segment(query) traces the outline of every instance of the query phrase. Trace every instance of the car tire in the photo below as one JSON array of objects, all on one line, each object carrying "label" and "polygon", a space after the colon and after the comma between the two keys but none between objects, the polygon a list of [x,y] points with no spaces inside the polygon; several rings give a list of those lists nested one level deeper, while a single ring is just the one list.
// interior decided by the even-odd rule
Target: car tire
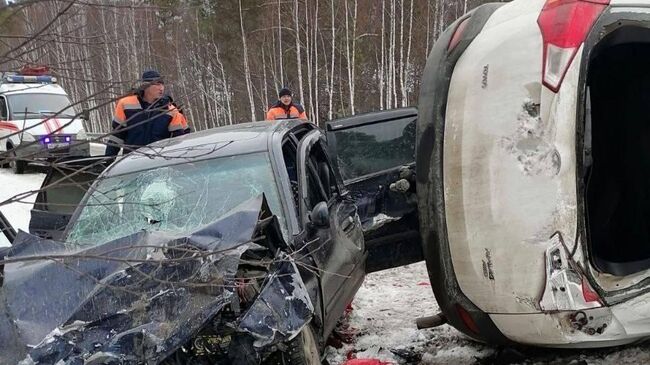
[{"label": "car tire", "polygon": [[10,153],[11,159],[9,163],[9,165],[11,168],[13,173],[16,174],[23,174],[25,171],[26,165],[27,165],[25,161],[21,160],[18,159],[15,151],[11,151]]},{"label": "car tire", "polygon": [[267,363],[267,365],[275,364],[290,365],[321,365],[320,353],[317,340],[311,325],[307,324],[297,336],[286,344],[286,350],[278,353],[278,356],[273,356],[273,360]]}]

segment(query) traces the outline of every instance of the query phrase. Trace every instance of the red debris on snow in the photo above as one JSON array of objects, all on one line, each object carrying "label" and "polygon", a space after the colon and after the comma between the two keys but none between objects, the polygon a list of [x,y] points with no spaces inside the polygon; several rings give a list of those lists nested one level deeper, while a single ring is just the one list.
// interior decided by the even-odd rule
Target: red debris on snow
[{"label": "red debris on snow", "polygon": [[343,363],[342,365],[390,365],[392,364],[388,362],[384,362],[377,359],[350,359]]},{"label": "red debris on snow", "polygon": [[354,327],[350,326],[350,316],[353,310],[352,303],[349,303],[347,306],[343,315],[339,320],[336,327],[330,336],[327,341],[327,345],[338,349],[342,348],[346,344],[350,344],[354,343],[359,331]]},{"label": "red debris on snow", "polygon": [[417,285],[422,286],[428,286],[432,285],[428,282],[420,282],[418,283],[417,284]]},{"label": "red debris on snow", "polygon": [[350,326],[349,322],[343,322],[338,325],[332,333],[328,339],[327,344],[328,345],[338,349],[342,348],[346,344],[351,344],[355,342],[355,339],[359,332],[355,327]]}]

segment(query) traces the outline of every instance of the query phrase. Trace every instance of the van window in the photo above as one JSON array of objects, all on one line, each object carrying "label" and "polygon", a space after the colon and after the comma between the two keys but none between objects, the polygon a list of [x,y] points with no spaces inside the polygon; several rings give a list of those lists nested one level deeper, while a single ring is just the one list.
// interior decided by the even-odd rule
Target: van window
[{"label": "van window", "polygon": [[2,96],[0,96],[0,120],[7,120],[8,114],[6,99]]},{"label": "van window", "polygon": [[56,94],[40,94],[31,93],[27,94],[15,94],[7,96],[9,107],[11,114],[11,120],[17,120],[33,118],[39,118],[45,115],[56,115],[62,118],[70,118],[76,115],[75,111],[71,105],[70,101],[66,95]]}]

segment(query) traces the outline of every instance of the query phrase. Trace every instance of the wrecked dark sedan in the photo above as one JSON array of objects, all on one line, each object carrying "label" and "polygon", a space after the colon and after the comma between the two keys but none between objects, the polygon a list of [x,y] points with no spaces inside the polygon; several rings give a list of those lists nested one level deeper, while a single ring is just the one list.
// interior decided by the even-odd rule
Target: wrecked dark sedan
[{"label": "wrecked dark sedan", "polygon": [[[373,172],[371,168],[352,179],[342,179],[338,165],[347,160],[336,156],[335,139],[340,142],[339,148],[354,146],[354,141],[344,142],[345,131],[360,137],[367,126],[375,124],[374,132],[384,131],[383,144],[411,139],[416,117],[410,109],[387,118],[381,113],[330,126],[331,138],[313,124],[295,121],[262,122],[219,128],[153,144],[123,157],[103,171],[101,163],[92,159],[70,163],[50,172],[32,210],[31,234],[12,231],[5,220],[1,220],[12,246],[0,253],[4,257],[0,299],[0,363],[45,364],[181,364],[258,363],[320,364],[323,346],[362,282],[366,272],[422,259],[418,240],[409,239],[409,229],[402,229],[405,234],[389,237],[387,227],[407,224],[416,208],[408,188],[413,162],[413,144],[403,159]],[[394,257],[389,261],[383,251]]]}]

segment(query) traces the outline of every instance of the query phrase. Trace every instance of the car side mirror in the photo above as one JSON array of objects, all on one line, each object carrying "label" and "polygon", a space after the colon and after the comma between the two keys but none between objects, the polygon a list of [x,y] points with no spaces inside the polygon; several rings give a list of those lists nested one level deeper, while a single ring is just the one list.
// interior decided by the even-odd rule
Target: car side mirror
[{"label": "car side mirror", "polygon": [[310,220],[312,224],[316,227],[323,228],[329,226],[329,210],[326,202],[319,202],[312,210],[309,215]]}]

